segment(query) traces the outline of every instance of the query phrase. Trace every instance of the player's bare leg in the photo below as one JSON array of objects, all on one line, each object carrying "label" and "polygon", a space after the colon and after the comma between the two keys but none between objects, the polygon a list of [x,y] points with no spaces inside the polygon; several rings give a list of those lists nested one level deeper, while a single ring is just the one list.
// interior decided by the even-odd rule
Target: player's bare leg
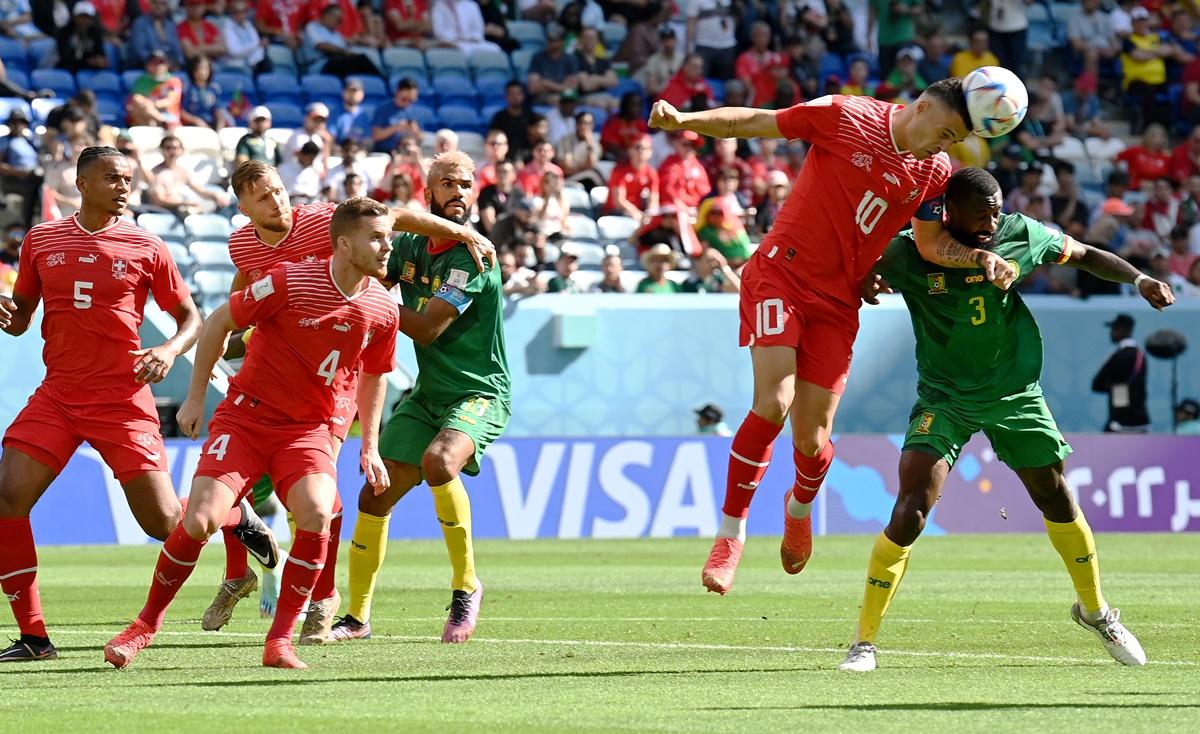
[{"label": "player's bare leg", "polygon": [[141,527],[149,536],[161,541],[165,540],[179,523],[183,515],[183,509],[177,496],[169,474],[161,471],[149,471],[130,479],[122,485],[130,510]]},{"label": "player's bare leg", "polygon": [[370,638],[372,633],[369,619],[374,588],[386,554],[388,528],[392,509],[401,498],[422,481],[420,467],[411,464],[384,459],[384,464],[389,476],[389,487],[377,496],[370,484],[363,484],[358,500],[358,521],[349,552],[349,601],[347,613],[335,621],[330,633],[330,642]]},{"label": "player's bare leg", "polygon": [[795,465],[795,483],[785,496],[784,533],[780,548],[781,562],[785,571],[791,575],[801,572],[812,555],[811,508],[833,459],[834,448],[830,438],[841,395],[803,380],[797,380],[795,384],[795,398],[791,406],[790,417],[793,435],[793,457]]},{"label": "player's bare leg", "polygon": [[483,587],[475,573],[469,498],[461,480],[461,472],[474,455],[475,443],[467,434],[451,429],[441,429],[422,456],[422,471],[433,495],[435,510],[442,529],[452,567],[452,599],[447,608],[449,615],[443,630],[442,641],[446,643],[460,643],[468,641],[475,631],[483,597]]},{"label": "player's bare leg", "polygon": [[296,656],[291,640],[299,614],[306,604],[325,565],[329,544],[329,531],[333,516],[337,491],[335,478],[327,474],[315,473],[303,477],[285,490],[285,504],[292,513],[297,525],[296,536],[283,571],[281,592],[274,620],[267,637],[262,660],[264,666],[299,669],[308,667]]},{"label": "player's bare leg", "polygon": [[46,632],[37,585],[37,558],[29,517],[30,511],[56,477],[55,470],[10,445],[0,457],[0,585],[7,596],[20,631],[19,639],[0,652],[0,662],[37,661],[57,658],[57,653]]},{"label": "player's bare leg", "polygon": [[1138,666],[1146,664],[1146,656],[1138,640],[1119,620],[1120,610],[1107,606],[1100,588],[1098,558],[1092,533],[1065,480],[1063,463],[1060,461],[1045,467],[1015,470],[1033,501],[1042,513],[1049,537],[1071,577],[1078,599],[1071,609],[1071,616],[1080,626],[1097,635],[1108,653],[1123,665]]},{"label": "player's bare leg", "polygon": [[939,496],[950,466],[939,456],[917,450],[906,450],[901,453],[899,468],[900,487],[889,524],[876,540],[869,562],[863,602],[854,641],[845,660],[838,666],[841,671],[864,672],[876,669],[876,640],[882,620],[904,574],[911,547],[919,536]]},{"label": "player's bare leg", "polygon": [[728,463],[725,500],[723,505],[721,523],[711,551],[702,571],[702,584],[710,591],[725,595],[732,586],[737,566],[741,558],[746,536],[746,523],[750,504],[757,487],[768,466],[774,442],[792,405],[795,388],[796,350],[785,346],[755,347],[750,348],[754,380],[754,399],[751,411],[743,421],[734,438]]}]

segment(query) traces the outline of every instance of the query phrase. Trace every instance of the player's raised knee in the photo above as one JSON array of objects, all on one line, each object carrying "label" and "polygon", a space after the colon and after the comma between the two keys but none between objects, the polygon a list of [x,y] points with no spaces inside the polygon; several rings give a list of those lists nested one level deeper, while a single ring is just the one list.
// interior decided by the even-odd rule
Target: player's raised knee
[{"label": "player's raised knee", "polygon": [[198,540],[207,539],[220,529],[224,521],[226,513],[219,518],[215,514],[203,508],[199,508],[194,511],[190,511],[183,517],[182,524],[185,532],[191,537]]}]

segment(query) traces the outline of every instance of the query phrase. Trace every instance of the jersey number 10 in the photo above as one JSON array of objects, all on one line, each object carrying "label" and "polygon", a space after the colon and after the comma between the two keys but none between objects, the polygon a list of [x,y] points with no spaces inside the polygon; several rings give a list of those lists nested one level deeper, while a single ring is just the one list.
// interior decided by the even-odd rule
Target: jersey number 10
[{"label": "jersey number 10", "polygon": [[870,235],[888,208],[888,202],[873,192],[868,190],[864,195],[857,208],[855,220],[863,234]]}]

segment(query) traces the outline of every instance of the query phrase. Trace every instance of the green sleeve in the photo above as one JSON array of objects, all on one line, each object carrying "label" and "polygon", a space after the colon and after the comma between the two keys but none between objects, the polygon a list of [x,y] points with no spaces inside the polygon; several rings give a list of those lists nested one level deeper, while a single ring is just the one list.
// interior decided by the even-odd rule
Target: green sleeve
[{"label": "green sleeve", "polygon": [[652,291],[654,283],[648,277],[641,280],[638,284],[636,290],[637,293],[648,293]]},{"label": "green sleeve", "polygon": [[914,283],[923,282],[924,271],[920,266],[915,241],[904,233],[892,240],[880,258],[873,267],[873,271],[883,276],[895,290],[900,291],[915,288]]},{"label": "green sleeve", "polygon": [[457,288],[472,298],[485,292],[492,287],[492,281],[495,280],[493,271],[496,266],[489,260],[485,260],[485,270],[480,271],[473,258],[465,245],[457,245],[447,255],[447,271],[445,275],[445,283]]},{"label": "green sleeve", "polygon": [[394,238],[392,242],[392,251],[387,264],[387,280],[392,283],[398,283],[401,279],[401,268],[407,257],[412,250],[413,241],[417,236],[410,233],[403,233]]},{"label": "green sleeve", "polygon": [[236,145],[235,152],[235,157],[243,155],[250,157],[252,153],[247,142],[248,134],[241,137]]},{"label": "green sleeve", "polygon": [[1029,247],[1031,256],[1037,264],[1057,263],[1061,262],[1064,252],[1064,238],[1062,232],[1046,227],[1038,221],[1024,215],[1019,215],[1026,227]]},{"label": "green sleeve", "polygon": [[555,293],[563,291],[565,283],[563,279],[559,276],[555,276],[549,281],[546,292]]}]

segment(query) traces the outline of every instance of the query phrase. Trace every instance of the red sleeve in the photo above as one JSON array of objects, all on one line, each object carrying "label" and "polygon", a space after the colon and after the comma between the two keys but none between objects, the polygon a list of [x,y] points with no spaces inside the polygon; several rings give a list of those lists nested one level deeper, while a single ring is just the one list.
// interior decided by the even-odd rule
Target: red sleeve
[{"label": "red sleeve", "polygon": [[949,180],[953,172],[953,168],[948,157],[944,154],[939,154],[936,159],[937,165],[930,179],[930,182],[926,190],[926,199],[930,199],[942,196],[945,192],[947,188]]},{"label": "red sleeve", "polygon": [[622,142],[620,137],[619,130],[617,123],[619,118],[615,116],[608,118],[602,127],[600,139],[602,146],[610,148],[619,148]]},{"label": "red sleeve", "polygon": [[27,233],[20,249],[18,265],[18,276],[13,288],[14,294],[35,301],[40,300],[42,293],[42,285],[33,252],[32,233]]},{"label": "red sleeve", "polygon": [[737,57],[735,65],[735,76],[740,79],[743,79],[754,76],[754,71],[751,67],[752,61],[749,51],[745,51]]},{"label": "red sleeve", "polygon": [[1173,152],[1170,165],[1170,176],[1176,183],[1183,183],[1191,173],[1193,168],[1187,148],[1187,143],[1183,143],[1176,147]]},{"label": "red sleeve", "polygon": [[390,322],[379,336],[373,340],[362,352],[360,358],[363,373],[378,375],[387,374],[395,368],[395,358],[398,324],[398,317]]},{"label": "red sleeve", "polygon": [[151,275],[150,289],[157,304],[163,310],[169,312],[190,296],[190,291],[169,251],[161,240],[157,240]]},{"label": "red sleeve", "polygon": [[1136,148],[1127,148],[1119,153],[1116,157],[1116,160],[1129,164],[1132,160],[1138,149]]},{"label": "red sleeve", "polygon": [[288,302],[287,285],[287,264],[281,264],[272,269],[265,275],[239,292],[232,295],[229,304],[231,316],[236,324],[242,328],[258,323],[279,312]]},{"label": "red sleeve", "polygon": [[659,173],[660,205],[675,204],[683,197],[684,182],[679,174],[683,167],[671,161],[664,164]]},{"label": "red sleeve", "polygon": [[777,125],[782,136],[789,140],[800,139],[814,143],[820,140],[832,138],[836,134],[841,116],[844,100],[843,95],[827,95],[802,104],[795,105],[779,112],[776,118]]}]

